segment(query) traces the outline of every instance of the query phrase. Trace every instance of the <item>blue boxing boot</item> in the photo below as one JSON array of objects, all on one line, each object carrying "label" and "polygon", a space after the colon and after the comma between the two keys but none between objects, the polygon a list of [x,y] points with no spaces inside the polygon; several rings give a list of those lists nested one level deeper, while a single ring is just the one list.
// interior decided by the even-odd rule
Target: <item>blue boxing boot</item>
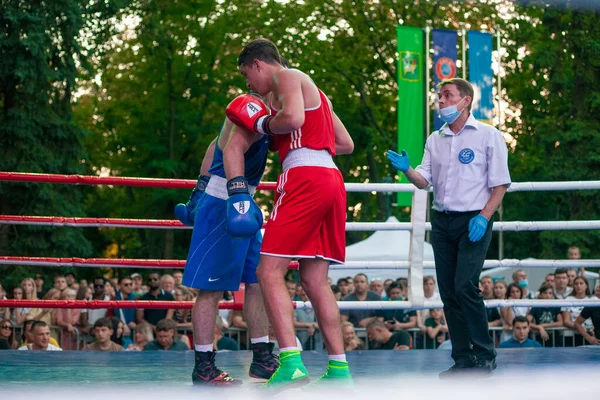
[{"label": "blue boxing boot", "polygon": [[204,192],[209,181],[210,177],[199,175],[196,186],[191,193],[189,199],[186,204],[180,203],[175,206],[174,213],[178,220],[182,222],[185,225],[189,226],[193,226],[196,213],[196,206],[201,194]]}]

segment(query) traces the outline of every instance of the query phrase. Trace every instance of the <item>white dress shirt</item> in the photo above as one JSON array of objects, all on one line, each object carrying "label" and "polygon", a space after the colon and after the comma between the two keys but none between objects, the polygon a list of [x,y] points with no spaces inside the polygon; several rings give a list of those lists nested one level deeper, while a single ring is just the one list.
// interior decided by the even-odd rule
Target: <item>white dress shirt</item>
[{"label": "white dress shirt", "polygon": [[471,113],[462,130],[455,135],[446,123],[439,131],[433,132],[426,142],[422,163],[416,169],[433,187],[433,209],[439,211],[453,211],[462,212],[482,210],[488,202],[494,187],[511,183],[507,159],[508,155],[506,143],[498,130],[491,126],[476,120]]}]

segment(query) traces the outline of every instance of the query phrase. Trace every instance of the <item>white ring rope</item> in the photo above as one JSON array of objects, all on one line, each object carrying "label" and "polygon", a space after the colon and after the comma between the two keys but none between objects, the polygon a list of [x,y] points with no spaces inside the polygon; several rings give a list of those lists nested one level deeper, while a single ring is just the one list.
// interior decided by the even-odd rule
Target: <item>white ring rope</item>
[{"label": "white ring rope", "polygon": [[[337,301],[340,310],[395,310],[399,309],[412,310],[443,308],[443,303],[440,301],[433,301],[425,300],[423,305],[417,305],[409,301]],[[600,299],[594,299],[570,300],[485,300],[484,302],[487,308],[506,308],[515,306],[518,307],[553,307],[557,308],[566,307],[600,307]],[[295,301],[296,309],[311,309],[313,305],[309,302]]]}]

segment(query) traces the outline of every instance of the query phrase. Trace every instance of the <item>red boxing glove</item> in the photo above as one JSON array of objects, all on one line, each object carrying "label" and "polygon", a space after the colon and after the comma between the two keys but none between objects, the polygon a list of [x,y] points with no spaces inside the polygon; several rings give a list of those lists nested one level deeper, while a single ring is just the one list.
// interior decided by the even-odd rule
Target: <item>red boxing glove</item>
[{"label": "red boxing glove", "polygon": [[251,94],[245,94],[237,97],[228,105],[225,112],[227,117],[231,120],[233,124],[243,127],[251,131],[255,131],[264,134],[269,133],[260,130],[258,122],[261,119],[260,127],[262,127],[262,121],[265,119],[260,117],[269,117],[269,111],[262,101],[257,97]]}]

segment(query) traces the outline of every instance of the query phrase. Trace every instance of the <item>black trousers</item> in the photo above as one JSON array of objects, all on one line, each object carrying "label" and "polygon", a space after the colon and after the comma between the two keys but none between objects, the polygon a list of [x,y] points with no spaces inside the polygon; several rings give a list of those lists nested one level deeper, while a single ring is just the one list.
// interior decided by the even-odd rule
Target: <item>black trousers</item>
[{"label": "black trousers", "polygon": [[474,360],[493,360],[496,355],[492,338],[489,333],[486,309],[479,288],[479,279],[491,240],[493,221],[489,221],[485,235],[478,241],[474,243],[468,239],[468,228],[469,222],[479,211],[456,213],[446,213],[433,211],[431,219],[432,225],[432,240],[438,285],[452,344],[452,357],[457,365],[471,364]]}]

